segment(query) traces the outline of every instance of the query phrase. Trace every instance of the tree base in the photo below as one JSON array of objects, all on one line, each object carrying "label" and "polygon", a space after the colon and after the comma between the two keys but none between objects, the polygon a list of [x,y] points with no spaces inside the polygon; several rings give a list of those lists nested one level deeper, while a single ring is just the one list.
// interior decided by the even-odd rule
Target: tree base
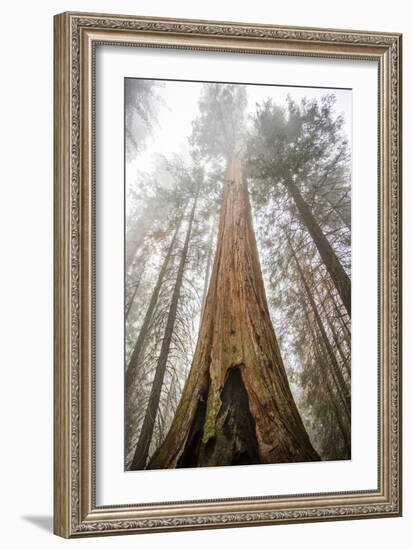
[{"label": "tree base", "polygon": [[215,466],[243,465],[260,463],[257,440],[255,430],[255,422],[250,412],[248,396],[242,378],[239,367],[235,367],[229,370],[226,382],[221,395],[221,407],[216,420],[217,426],[216,435],[210,438],[205,443],[203,428],[205,424],[206,410],[206,400],[200,401],[197,409],[192,427],[184,450],[177,464],[177,468]]}]

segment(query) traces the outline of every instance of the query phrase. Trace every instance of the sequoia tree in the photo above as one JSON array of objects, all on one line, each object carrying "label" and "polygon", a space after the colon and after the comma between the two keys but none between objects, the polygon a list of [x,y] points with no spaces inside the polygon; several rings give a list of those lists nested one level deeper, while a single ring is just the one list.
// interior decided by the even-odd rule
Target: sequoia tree
[{"label": "sequoia tree", "polygon": [[242,116],[246,102],[245,89],[241,86],[207,85],[200,103],[200,116],[194,126],[193,141],[208,155],[223,155],[226,167],[215,257],[192,366],[170,429],[163,443],[150,460],[148,468],[170,468],[320,460],[310,441],[292,396],[275,333],[270,318],[253,226],[248,189],[242,166]]}]

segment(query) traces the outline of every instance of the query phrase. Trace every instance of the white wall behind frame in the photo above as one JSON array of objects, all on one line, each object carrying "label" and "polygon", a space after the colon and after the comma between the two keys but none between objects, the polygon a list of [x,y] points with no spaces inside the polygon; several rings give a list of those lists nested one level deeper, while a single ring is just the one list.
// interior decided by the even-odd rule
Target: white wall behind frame
[{"label": "white wall behind frame", "polygon": [[[211,547],[247,549],[254,547],[274,547],[311,550],[345,550],[366,544],[374,550],[408,549],[412,524],[412,478],[411,474],[412,450],[412,399],[406,399],[404,409],[405,457],[405,501],[403,518],[222,530],[65,541],[52,536],[50,529],[52,509],[52,166],[52,15],[61,11],[70,10],[246,21],[293,25],[404,32],[404,151],[412,151],[412,144],[408,121],[412,120],[412,19],[408,3],[401,0],[384,1],[378,0],[347,0],[343,3],[318,0],[273,3],[262,0],[241,3],[217,0],[196,3],[189,0],[91,0],[83,1],[43,0],[39,3],[18,0],[2,5],[2,31],[0,35],[2,58],[2,85],[0,89],[1,150],[2,154],[1,170],[0,230],[2,249],[2,268],[0,272],[1,333],[0,360],[4,376],[0,389],[0,411],[2,438],[1,466],[0,470],[2,541],[3,548],[25,548],[58,549],[72,545],[79,549],[130,548],[157,549],[169,545],[174,548],[205,550]],[[412,174],[412,157],[405,153],[404,166],[404,217],[405,235],[404,280],[412,279],[412,241],[409,237],[412,220],[412,196],[409,184]],[[406,396],[412,391],[411,361],[412,303],[411,285],[404,284],[404,321],[405,347],[404,392]]]}]

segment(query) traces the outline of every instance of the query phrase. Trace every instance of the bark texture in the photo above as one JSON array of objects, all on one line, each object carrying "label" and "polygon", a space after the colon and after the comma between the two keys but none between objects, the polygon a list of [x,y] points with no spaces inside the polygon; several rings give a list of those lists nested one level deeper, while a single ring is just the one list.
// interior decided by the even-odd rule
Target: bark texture
[{"label": "bark texture", "polygon": [[178,467],[290,462],[321,460],[312,446],[293,399],[269,314],[253,227],[247,186],[242,174],[241,160],[233,155],[227,167],[215,259],[193,363],[168,435],[149,463],[148,468],[174,468]]}]

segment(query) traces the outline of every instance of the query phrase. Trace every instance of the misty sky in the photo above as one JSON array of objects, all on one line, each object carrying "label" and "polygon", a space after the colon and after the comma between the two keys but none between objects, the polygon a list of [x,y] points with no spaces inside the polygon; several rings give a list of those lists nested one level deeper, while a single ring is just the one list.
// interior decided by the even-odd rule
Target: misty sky
[{"label": "misty sky", "polygon": [[[161,100],[156,108],[158,122],[147,142],[145,151],[139,153],[128,165],[128,174],[133,175],[138,171],[151,172],[154,168],[154,155],[158,153],[168,157],[174,153],[183,154],[188,150],[187,139],[191,134],[192,122],[198,114],[198,102],[202,86],[202,82],[170,81],[159,81],[155,91]],[[325,94],[334,93],[336,98],[335,110],[337,115],[342,114],[346,122],[346,132],[351,148],[352,96],[352,90],[347,90],[260,85],[247,85],[247,96],[248,100],[247,113],[252,114],[255,110],[256,104],[270,97],[274,103],[286,106],[286,99],[289,94],[293,100],[300,102],[303,97],[310,99],[319,99]]]}]

